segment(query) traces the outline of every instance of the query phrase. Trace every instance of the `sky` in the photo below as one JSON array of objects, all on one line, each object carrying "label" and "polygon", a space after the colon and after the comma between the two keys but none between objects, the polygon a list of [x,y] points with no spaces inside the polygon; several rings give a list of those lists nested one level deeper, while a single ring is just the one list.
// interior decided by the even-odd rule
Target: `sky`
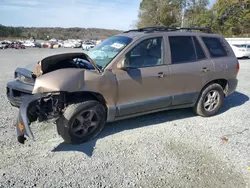
[{"label": "sky", "polygon": [[[135,22],[137,18],[139,7],[141,0],[0,0],[0,24],[7,26],[41,27],[62,27],[66,28],[71,27],[96,28],[116,29],[125,30],[130,29],[135,27]],[[212,3],[216,0],[209,0]]]}]

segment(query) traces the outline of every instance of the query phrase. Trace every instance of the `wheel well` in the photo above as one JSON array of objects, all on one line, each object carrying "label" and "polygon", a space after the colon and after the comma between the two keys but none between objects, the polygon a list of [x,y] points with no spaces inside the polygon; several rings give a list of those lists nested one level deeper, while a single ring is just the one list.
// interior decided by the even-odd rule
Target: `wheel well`
[{"label": "wheel well", "polygon": [[67,93],[66,96],[66,101],[69,102],[75,101],[90,100],[95,100],[101,103],[106,109],[106,101],[103,96],[99,93],[94,92],[90,92],[84,91],[85,92],[81,92]]},{"label": "wheel well", "polygon": [[[199,100],[199,98],[201,95],[204,89],[208,86],[214,83],[216,83],[220,85],[221,85],[222,89],[223,87],[224,94],[224,96],[227,89],[227,85],[228,81],[224,79],[217,79],[212,81],[211,81],[206,84],[201,90],[199,94],[197,100],[198,98]],[[195,102],[197,103],[198,101],[198,100]]]},{"label": "wheel well", "polygon": [[204,86],[202,90],[204,89],[209,85],[214,84],[212,83],[216,83],[220,85],[221,85],[222,89],[223,87],[224,92],[225,92],[228,81],[225,79],[219,79],[211,81]]}]

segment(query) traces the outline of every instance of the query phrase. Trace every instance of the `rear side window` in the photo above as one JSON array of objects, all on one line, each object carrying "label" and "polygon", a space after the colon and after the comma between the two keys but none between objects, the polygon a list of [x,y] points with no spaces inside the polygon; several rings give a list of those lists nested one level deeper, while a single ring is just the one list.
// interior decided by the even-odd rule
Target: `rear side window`
[{"label": "rear side window", "polygon": [[210,53],[211,57],[223,57],[228,55],[226,50],[221,42],[219,38],[206,37],[202,37],[202,41],[203,40],[205,44],[208,49],[209,53]]},{"label": "rear side window", "polygon": [[196,50],[197,58],[198,60],[205,59],[206,58],[203,50],[202,49],[202,48],[196,37],[193,37],[194,43]]},{"label": "rear side window", "polygon": [[171,52],[172,63],[174,64],[188,62],[192,61],[196,61],[196,55],[193,43],[192,37],[190,36],[170,36],[169,39],[170,46]]}]

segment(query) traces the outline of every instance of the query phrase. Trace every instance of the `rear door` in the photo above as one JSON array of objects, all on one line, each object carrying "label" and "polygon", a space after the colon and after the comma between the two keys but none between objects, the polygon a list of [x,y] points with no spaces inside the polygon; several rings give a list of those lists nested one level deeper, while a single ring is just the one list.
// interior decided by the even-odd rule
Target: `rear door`
[{"label": "rear door", "polygon": [[219,36],[202,36],[201,39],[203,42],[214,65],[214,72],[211,76],[214,80],[217,79],[230,79],[232,75],[235,76],[235,71],[236,65],[238,61],[232,54],[233,52],[226,40]]},{"label": "rear door", "polygon": [[171,56],[170,72],[171,76],[170,77],[172,85],[171,87],[172,103],[173,106],[189,104],[196,101],[203,86],[204,80],[209,73],[210,72],[214,71],[213,64],[210,59],[207,58],[201,45],[199,41],[196,36],[185,36],[179,35],[170,36],[168,37]]}]

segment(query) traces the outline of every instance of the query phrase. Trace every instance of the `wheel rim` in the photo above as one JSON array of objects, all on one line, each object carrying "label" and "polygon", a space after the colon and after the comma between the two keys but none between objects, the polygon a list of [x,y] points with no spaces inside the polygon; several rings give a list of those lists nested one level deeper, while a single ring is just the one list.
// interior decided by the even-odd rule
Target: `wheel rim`
[{"label": "wheel rim", "polygon": [[214,110],[219,104],[220,96],[218,91],[214,90],[210,91],[209,91],[206,96],[203,104],[205,110],[210,112]]},{"label": "wheel rim", "polygon": [[79,137],[81,138],[89,135],[94,132],[98,125],[100,120],[97,114],[94,110],[90,110],[82,112],[74,118],[71,128],[72,128],[71,132],[77,137]]}]

